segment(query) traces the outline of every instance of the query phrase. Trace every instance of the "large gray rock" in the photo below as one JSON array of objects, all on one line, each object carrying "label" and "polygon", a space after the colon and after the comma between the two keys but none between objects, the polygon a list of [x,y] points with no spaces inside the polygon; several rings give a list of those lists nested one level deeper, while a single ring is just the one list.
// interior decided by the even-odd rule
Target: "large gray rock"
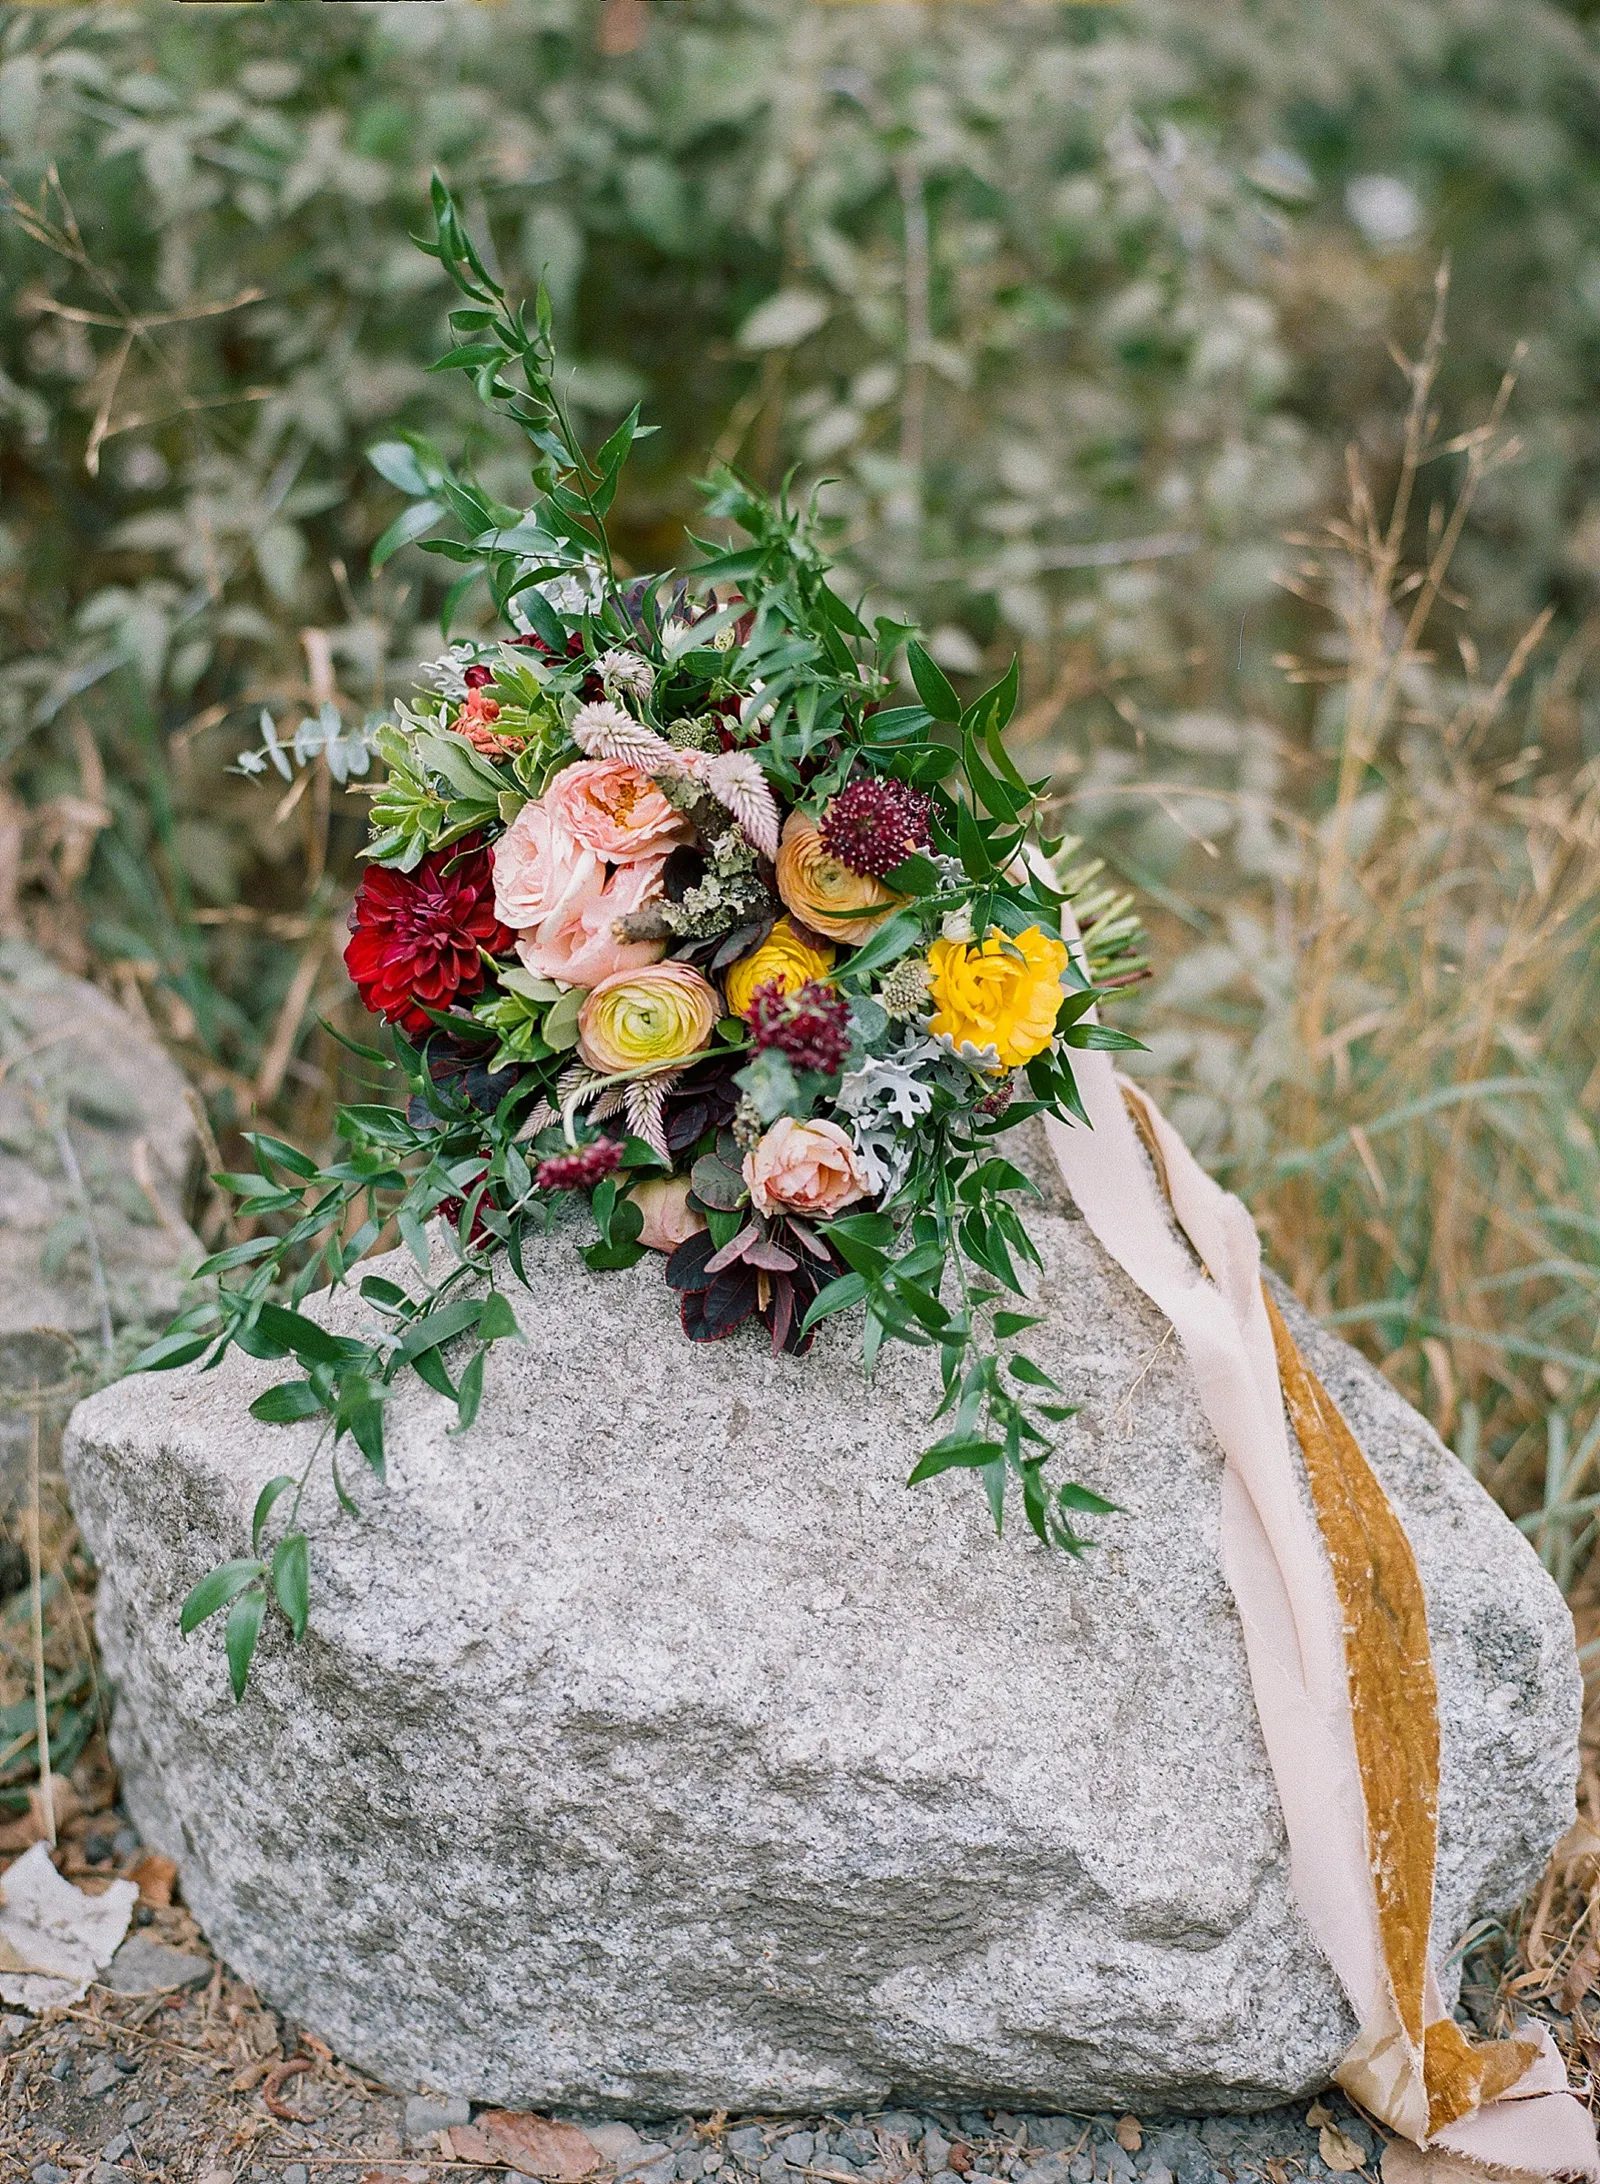
[{"label": "large gray rock", "polygon": [[67,1408],[64,1397],[121,1366],[178,1309],[187,1269],[199,1262],[203,1248],[184,1222],[183,1200],[197,1143],[182,1076],[155,1039],[109,997],[18,940],[0,940],[0,1521],[24,1489],[32,1408],[43,1412],[47,1453]]},{"label": "large gray rock", "polygon": [[[244,1706],[227,1696],[215,1626],[185,1644],[175,1631],[180,1599],[210,1562],[238,1550],[261,1482],[309,1456],[311,1429],[254,1426],[244,1406],[284,1369],[250,1361],[110,1387],[78,1409],[67,1456],[78,1512],[103,1572],[99,1630],[120,1693],[113,1740],[140,1829],[181,1861],[185,1891],[213,1944],[270,1999],[378,2076],[511,2104],[640,2111],[849,2109],[888,2097],[1028,2107],[1254,2108],[1323,2084],[1353,2029],[1343,1997],[1291,1901],[1281,1821],[1254,1714],[1234,1607],[1218,1571],[1218,1453],[1166,1326],[1073,1217],[1036,1216],[1047,1318],[1028,1345],[1083,1407],[1063,1444],[1074,1473],[1127,1506],[1081,1565],[1011,1534],[997,1544],[969,1479],[904,1489],[930,1404],[927,1357],[891,1350],[866,1393],[845,1327],[827,1332],[809,1361],[770,1358],[752,1336],[706,1352],[683,1342],[657,1263],[592,1277],[558,1233],[517,1302],[528,1345],[496,1348],[479,1423],[455,1438],[445,1402],[415,1385],[391,1409],[389,1488],[368,1484],[358,1522],[313,1497],[314,1608],[300,1648],[271,1633]],[[1406,1515],[1427,1587],[1445,1720],[1438,1938],[1517,1898],[1572,1815],[1579,1688],[1569,1618],[1529,1547],[1421,1421],[1366,1363],[1293,1312],[1294,1326]],[[344,1298],[323,1311],[346,1327],[361,1309]]]}]

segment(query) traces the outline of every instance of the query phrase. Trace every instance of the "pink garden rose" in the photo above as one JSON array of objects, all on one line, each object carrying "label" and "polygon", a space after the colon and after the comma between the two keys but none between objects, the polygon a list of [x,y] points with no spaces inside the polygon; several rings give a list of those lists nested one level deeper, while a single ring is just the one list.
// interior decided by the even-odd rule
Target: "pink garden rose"
[{"label": "pink garden rose", "polygon": [[622,758],[584,759],[563,769],[550,781],[542,801],[553,823],[590,850],[617,864],[663,858],[672,848],[693,839],[691,825],[644,772]]},{"label": "pink garden rose", "polygon": [[785,1115],[771,1126],[744,1159],[743,1174],[756,1210],[764,1214],[787,1211],[828,1219],[870,1192],[857,1164],[852,1141],[840,1125],[827,1121],[799,1121]]},{"label": "pink garden rose", "polygon": [[643,1225],[638,1241],[648,1249],[667,1254],[707,1227],[706,1217],[688,1206],[690,1183],[687,1177],[661,1177],[644,1181],[631,1194],[643,1217]]},{"label": "pink garden rose", "polygon": [[591,871],[582,885],[567,889],[558,907],[531,929],[519,932],[515,951],[530,974],[587,990],[620,973],[635,971],[656,963],[665,951],[665,941],[618,941],[611,930],[615,921],[647,905],[660,893],[664,857],[617,866],[607,878],[604,865],[585,850]]},{"label": "pink garden rose", "polygon": [[519,933],[535,929],[604,877],[599,857],[554,820],[543,801],[526,804],[493,849],[495,911],[501,922]]}]

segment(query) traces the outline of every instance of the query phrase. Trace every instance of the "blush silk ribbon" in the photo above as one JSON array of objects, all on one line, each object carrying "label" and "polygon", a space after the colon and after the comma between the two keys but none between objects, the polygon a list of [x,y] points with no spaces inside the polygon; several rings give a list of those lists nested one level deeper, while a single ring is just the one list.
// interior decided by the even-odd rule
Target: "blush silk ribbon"
[{"label": "blush silk ribbon", "polygon": [[[1437,1837],[1439,1738],[1436,1688],[1422,1588],[1403,1526],[1340,1413],[1305,1363],[1262,1280],[1259,1238],[1245,1206],[1206,1175],[1156,1106],[1100,1053],[1078,1052],[1072,1061],[1091,1129],[1045,1122],[1055,1160],[1092,1233],[1176,1330],[1225,1461],[1221,1489],[1222,1568],[1240,1614],[1256,1705],[1286,1824],[1295,1898],[1348,1995],[1361,2029],[1336,2073],[1340,2085],[1402,2141],[1385,2152],[1385,2184],[1446,2184],[1447,2179],[1598,2184],[1596,2133],[1544,2028],[1494,2043],[1471,2042],[1447,2011],[1428,1955]],[[1151,1167],[1199,1264],[1172,1232]],[[1291,1422],[1310,1489],[1310,1508],[1296,1477]]]}]

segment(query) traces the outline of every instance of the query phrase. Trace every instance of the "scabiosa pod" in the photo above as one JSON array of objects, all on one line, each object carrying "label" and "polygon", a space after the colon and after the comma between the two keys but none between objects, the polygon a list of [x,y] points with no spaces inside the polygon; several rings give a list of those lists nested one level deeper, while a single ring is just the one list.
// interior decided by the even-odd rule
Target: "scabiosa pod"
[{"label": "scabiosa pod", "polygon": [[851,782],[828,803],[817,830],[826,853],[855,873],[881,880],[915,851],[931,844],[931,799],[926,792],[889,777],[864,777]]},{"label": "scabiosa pod", "polygon": [[623,1146],[615,1139],[602,1136],[588,1145],[569,1153],[550,1156],[541,1162],[535,1172],[534,1181],[540,1190],[548,1192],[589,1190],[620,1167]]},{"label": "scabiosa pod", "polygon": [[829,986],[813,979],[790,992],[779,978],[755,987],[744,1013],[758,1051],[777,1049],[797,1067],[830,1076],[840,1073],[848,1054],[850,1041],[849,1007],[845,998]]}]

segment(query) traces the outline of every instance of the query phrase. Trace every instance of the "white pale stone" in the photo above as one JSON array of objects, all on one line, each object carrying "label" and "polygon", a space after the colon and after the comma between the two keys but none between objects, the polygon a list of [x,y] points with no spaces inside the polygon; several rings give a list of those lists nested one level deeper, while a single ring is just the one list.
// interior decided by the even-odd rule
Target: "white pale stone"
[{"label": "white pale stone", "polygon": [[[181,1641],[178,1604],[210,1563],[240,1551],[258,1487],[309,1454],[311,1428],[254,1425],[245,1404],[287,1369],[233,1356],[219,1371],[121,1382],[79,1407],[67,1452],[77,1510],[103,1573],[99,1626],[119,1696],[113,1739],[136,1822],[181,1862],[185,1892],[211,1941],[267,1998],[385,2080],[518,2105],[618,2112],[844,2110],[896,2099],[1033,2108],[1257,2108],[1323,2084],[1353,2029],[1347,2006],[1292,1903],[1279,1815],[1217,1553],[1219,1455],[1164,1322],[1062,1206],[1035,1216],[1046,1318],[1026,1345],[1083,1408],[1062,1442],[1072,1473],[1125,1505],[1081,1564],[991,1527],[970,1478],[904,1489],[931,1403],[927,1356],[892,1349],[865,1390],[848,1327],[827,1329],[810,1360],[772,1359],[748,1332],[707,1351],[684,1342],[657,1262],[595,1277],[559,1232],[516,1301],[528,1345],[496,1347],[478,1425],[455,1436],[447,1403],[413,1382],[391,1407],[389,1487],[353,1480],[363,1515],[349,1520],[322,1487],[310,1503],[315,1597],[303,1645],[270,1631],[245,1705],[227,1695],[217,1626]],[[1291,1323],[1406,1517],[1427,1590],[1445,1727],[1437,1939],[1517,1898],[1572,1815],[1579,1688],[1569,1617],[1527,1544],[1375,1370],[1291,1309]],[[346,1297],[316,1310],[351,1328],[363,1309]]]}]

